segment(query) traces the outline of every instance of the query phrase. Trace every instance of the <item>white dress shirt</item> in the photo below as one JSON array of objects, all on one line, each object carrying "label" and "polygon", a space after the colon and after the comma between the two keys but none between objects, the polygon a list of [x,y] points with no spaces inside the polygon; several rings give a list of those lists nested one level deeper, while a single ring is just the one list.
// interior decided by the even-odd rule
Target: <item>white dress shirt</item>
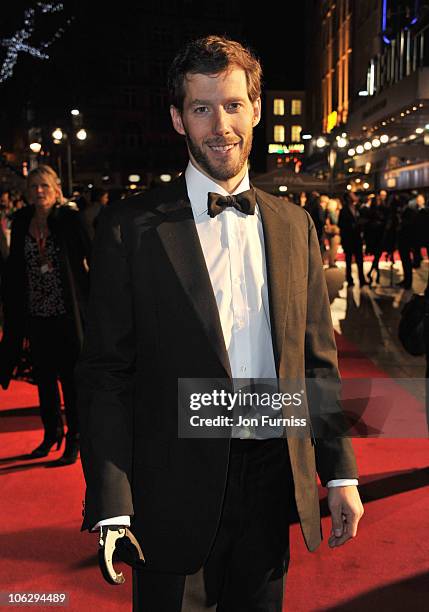
[{"label": "white dress shirt", "polygon": [[[208,193],[212,192],[227,196],[240,193],[251,188],[247,172],[237,189],[231,194],[211,179],[203,174],[189,162],[185,174],[186,184],[198,235],[206,263],[218,309],[226,348],[228,353],[233,379],[277,379],[271,332],[263,227],[259,208],[256,206],[254,215],[247,215],[230,206],[212,219],[208,214]],[[355,485],[359,482],[354,479],[329,480],[326,487]],[[98,522],[95,528],[107,524],[125,524],[122,519],[130,517],[117,517]],[[274,435],[282,436],[282,429]]]}]

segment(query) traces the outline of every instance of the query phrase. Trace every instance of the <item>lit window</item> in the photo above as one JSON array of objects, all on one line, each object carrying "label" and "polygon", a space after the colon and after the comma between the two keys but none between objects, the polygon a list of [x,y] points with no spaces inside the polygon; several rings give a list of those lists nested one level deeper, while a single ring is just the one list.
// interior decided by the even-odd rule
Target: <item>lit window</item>
[{"label": "lit window", "polygon": [[291,128],[291,138],[292,142],[298,142],[301,140],[301,136],[302,126],[298,125],[293,125]]},{"label": "lit window", "polygon": [[284,100],[282,99],[274,99],[273,104],[273,114],[278,116],[282,116],[285,114],[284,111]]},{"label": "lit window", "polygon": [[291,105],[291,114],[294,115],[301,115],[302,113],[302,101],[299,99],[293,99]]},{"label": "lit window", "polygon": [[274,128],[274,140],[275,142],[279,142],[281,143],[285,141],[285,127],[282,125],[275,125]]}]

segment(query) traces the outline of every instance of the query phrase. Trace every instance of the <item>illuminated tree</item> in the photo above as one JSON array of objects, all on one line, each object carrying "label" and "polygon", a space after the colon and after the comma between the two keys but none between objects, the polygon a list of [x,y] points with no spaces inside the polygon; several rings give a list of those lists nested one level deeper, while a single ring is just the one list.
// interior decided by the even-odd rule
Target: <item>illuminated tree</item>
[{"label": "illuminated tree", "polygon": [[[64,5],[59,2],[36,2],[34,7],[30,7],[24,11],[23,26],[16,31],[10,36],[6,38],[0,38],[0,46],[5,48],[6,52],[0,70],[0,84],[12,76],[16,64],[20,53],[26,53],[35,58],[44,60],[49,59],[49,55],[47,51],[52,44],[61,37],[65,29],[61,27],[51,36],[47,40],[37,43],[31,42],[35,32],[35,23],[37,15],[45,15],[60,12],[64,10]],[[71,19],[67,19],[67,26],[71,21]]]}]

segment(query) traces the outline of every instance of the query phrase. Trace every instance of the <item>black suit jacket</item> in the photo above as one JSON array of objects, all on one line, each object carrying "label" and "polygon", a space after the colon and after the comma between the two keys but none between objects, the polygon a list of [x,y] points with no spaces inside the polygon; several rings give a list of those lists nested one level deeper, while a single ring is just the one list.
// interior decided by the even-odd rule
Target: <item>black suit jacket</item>
[{"label": "black suit jacket", "polygon": [[[183,177],[170,185],[114,204],[102,213],[97,230],[92,259],[89,315],[83,352],[77,371],[82,439],[81,453],[87,488],[83,529],[89,529],[102,519],[118,515],[133,515],[132,527],[144,550],[148,569],[191,574],[201,567],[214,539],[221,512],[229,457],[228,439],[177,439],[177,378],[226,378],[231,374],[216,303],[192,213]],[[257,190],[257,197],[264,229],[273,345],[278,376],[298,380],[305,376],[338,379],[337,362],[328,298],[316,233],[309,215],[300,208]],[[323,483],[335,478],[352,478],[357,476],[353,452],[348,439],[315,440],[287,438],[295,488],[295,499],[306,543],[311,550],[317,548],[321,538],[316,467]]]},{"label": "black suit jacket", "polygon": [[361,235],[362,227],[362,222],[359,210],[355,206],[355,214],[352,213],[348,205],[344,205],[340,211],[338,224],[340,229],[341,243],[344,250],[347,251],[362,250],[362,239]]}]

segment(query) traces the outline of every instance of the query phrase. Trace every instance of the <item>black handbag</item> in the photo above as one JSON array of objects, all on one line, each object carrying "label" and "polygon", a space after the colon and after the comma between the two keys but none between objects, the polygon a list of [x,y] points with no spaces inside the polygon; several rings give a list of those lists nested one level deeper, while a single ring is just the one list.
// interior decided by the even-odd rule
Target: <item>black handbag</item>
[{"label": "black handbag", "polygon": [[425,313],[429,312],[429,300],[423,295],[414,294],[409,301],[404,306],[401,313],[401,317],[398,330],[399,339],[405,350],[410,354],[414,356],[420,356],[426,353],[426,347],[424,329],[424,325]]}]

